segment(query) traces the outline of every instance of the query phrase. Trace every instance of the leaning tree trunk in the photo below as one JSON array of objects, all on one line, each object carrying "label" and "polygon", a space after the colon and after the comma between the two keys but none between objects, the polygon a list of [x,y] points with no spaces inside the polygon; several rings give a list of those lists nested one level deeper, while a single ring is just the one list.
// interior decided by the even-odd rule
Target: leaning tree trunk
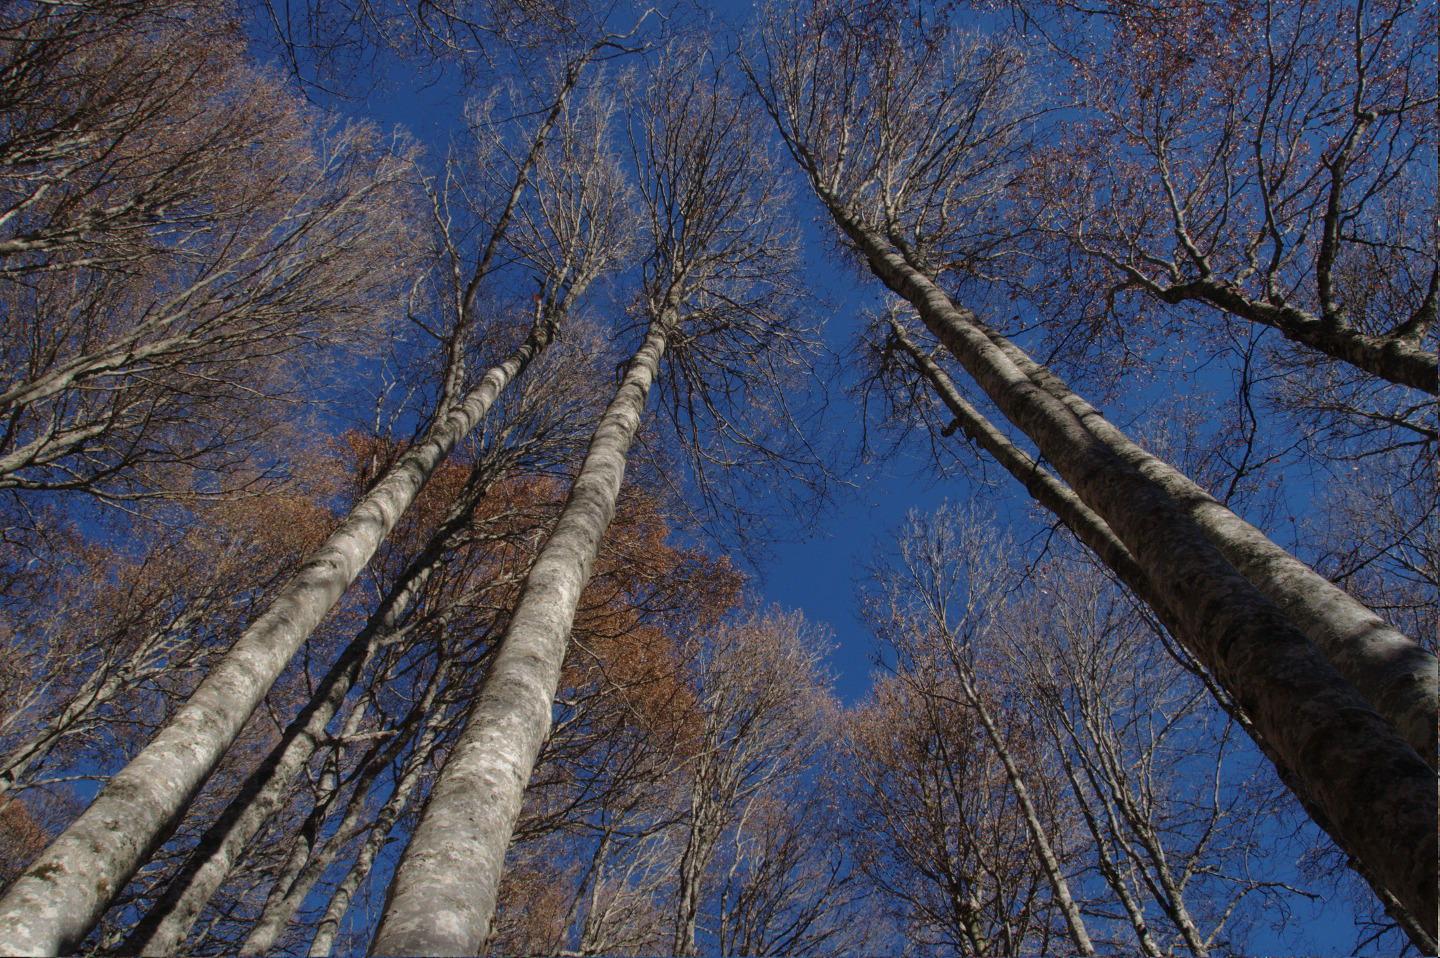
[{"label": "leaning tree trunk", "polygon": [[1135,559],[1109,528],[1077,495],[1014,443],[960,394],[953,382],[940,366],[915,344],[901,324],[891,319],[893,337],[955,418],[942,434],[949,436],[958,427],[977,445],[988,453],[1020,483],[1037,503],[1055,515],[1124,582],[1148,600],[1151,595],[1148,582]]},{"label": "leaning tree trunk", "polygon": [[[961,427],[969,438],[990,454],[1027,489],[1036,502],[1050,510],[1138,596],[1149,605],[1168,632],[1180,638],[1181,627],[1134,558],[1103,521],[1077,498],[1076,494],[1013,443],[961,396],[946,372],[912,341],[902,325],[891,319],[896,344],[902,348],[955,418],[944,434]],[[1260,750],[1275,766],[1283,782],[1295,792],[1307,814],[1341,847],[1345,845],[1295,776],[1226,693],[1204,672],[1201,676],[1219,705],[1244,729]],[[1407,909],[1353,856],[1349,863],[1364,879],[1384,905],[1387,913],[1402,927],[1423,955],[1434,952],[1434,940]],[[1145,954],[1160,954],[1144,922],[1143,914],[1134,902],[1119,873],[1102,861],[1102,871],[1124,904]],[[1093,831],[1099,824],[1090,820],[1087,809],[1087,820]],[[1027,359],[1019,350],[1010,345],[1011,352]],[[1169,470],[1186,483],[1190,481],[1174,470]],[[1070,774],[1078,795],[1079,786]],[[1084,402],[1070,393],[1076,403]]]},{"label": "leaning tree trunk", "polygon": [[[283,882],[278,881],[262,912],[238,950],[240,956],[258,956],[268,952],[341,849],[365,828],[361,819],[375,782],[381,772],[393,762],[405,744],[398,739],[396,745],[375,760],[357,782],[339,823],[333,833],[309,851],[302,868]],[[448,675],[450,663],[448,658],[438,663],[421,700],[412,711],[410,721],[425,723],[420,736],[406,762],[402,777],[411,779],[408,786],[401,782],[395,784],[390,801],[397,801],[409,792],[422,769],[423,761],[416,758],[428,754],[441,725],[441,716],[435,713],[434,705]]]},{"label": "leaning tree trunk", "polygon": [[186,703],[135,759],[117,774],[89,807],[12,885],[0,904],[0,954],[51,955],[74,950],[137,870],[178,825],[190,803],[291,658],[368,561],[399,518],[446,457],[486,414],[498,395],[554,339],[555,326],[547,319],[536,324],[523,343],[458,403],[445,412],[357,505],[197,688]]},{"label": "leaning tree trunk", "polygon": [[356,892],[369,874],[376,857],[387,841],[391,830],[404,811],[436,749],[439,730],[438,724],[432,723],[422,735],[407,762],[401,778],[377,816],[366,839],[346,875],[337,886],[318,925],[308,953],[313,958],[323,958],[330,953],[342,921]]},{"label": "leaning tree trunk", "polygon": [[983,323],[975,323],[1033,381],[1066,405],[1085,427],[1117,455],[1159,486],[1181,507],[1238,570],[1311,638],[1339,672],[1390,722],[1433,769],[1437,761],[1437,683],[1440,679],[1440,665],[1435,657],[1346,592],[1305,565],[1214,498],[1185,475],[1135,444],[1054,374]]},{"label": "leaning tree trunk", "polygon": [[445,556],[460,544],[475,507],[503,468],[496,469],[476,468],[446,517],[420,554],[411,560],[372,615],[321,680],[309,702],[287,728],[264,762],[252,773],[218,819],[205,831],[180,872],[168,884],[164,893],[117,950],[119,954],[168,955],[175,953],[206,905],[230,873],[245,848],[283,801],[291,781],[309,762],[330,723],[380,645],[397,626],[399,619]]},{"label": "leaning tree trunk", "polygon": [[629,448],[634,438],[669,335],[678,318],[669,305],[650,325],[645,341],[630,362],[617,393],[603,415],[552,535],[535,561],[458,741],[452,750],[423,815],[394,874],[370,953],[384,955],[472,955],[478,952],[489,931],[505,855],[539,749],[549,733],[553,703],[576,607],[616,508]]},{"label": "leaning tree trunk", "polygon": [[[1436,658],[1346,592],[1282,549],[1176,469],[1134,444],[1054,374],[978,320],[975,324],[1035,383],[1066,404],[1091,432],[1121,458],[1156,483],[1181,507],[1236,568],[1303,630],[1347,680],[1381,713],[1432,768],[1437,762],[1437,684],[1440,674]],[[1133,559],[1114,537],[1074,495],[1012,444],[960,395],[942,369],[912,342],[899,323],[891,320],[892,335],[956,418],[953,423],[998,460],[1039,502],[1057,515],[1130,586],[1135,587]]]},{"label": "leaning tree trunk", "polygon": [[1144,569],[1157,596],[1179,622],[1181,636],[1235,698],[1331,822],[1344,848],[1363,862],[1431,930],[1436,922],[1436,797],[1433,771],[1340,674],[1300,629],[1239,573],[1169,496],[1097,438],[1065,404],[1039,387],[977,326],[978,317],[962,309],[870,227],[861,222],[811,178],[837,225],[860,250],[877,276],[914,306],[925,324],[1007,416],[1032,439],[1083,501],[1101,517]]}]

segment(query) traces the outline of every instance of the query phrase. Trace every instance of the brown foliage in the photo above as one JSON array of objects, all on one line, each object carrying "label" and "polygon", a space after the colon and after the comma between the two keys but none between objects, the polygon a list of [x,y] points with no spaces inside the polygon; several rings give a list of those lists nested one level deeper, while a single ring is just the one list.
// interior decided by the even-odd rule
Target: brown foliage
[{"label": "brown foliage", "polygon": [[326,132],[299,100],[245,62],[234,26],[201,6],[159,3],[98,3],[85,17],[59,5],[15,3],[0,21],[0,61],[8,65],[0,95],[7,135],[0,150],[0,291],[4,311],[0,387],[0,488],[84,491],[122,499],[188,490],[215,493],[256,485],[284,463],[264,456],[263,441],[294,413],[286,403],[321,383],[324,358],[341,344],[359,350],[385,322],[409,254],[403,181],[408,161],[361,127]]}]

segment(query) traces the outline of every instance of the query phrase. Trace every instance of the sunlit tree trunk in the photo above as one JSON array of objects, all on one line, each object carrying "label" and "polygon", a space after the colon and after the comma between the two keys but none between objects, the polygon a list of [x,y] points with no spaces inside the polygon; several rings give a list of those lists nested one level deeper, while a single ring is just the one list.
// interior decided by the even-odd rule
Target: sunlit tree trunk
[{"label": "sunlit tree trunk", "polygon": [[555,529],[533,566],[459,738],[448,757],[425,812],[395,872],[370,952],[381,955],[473,955],[487,936],[505,856],[534,763],[551,725],[551,710],[575,610],[616,507],[630,445],[638,431],[644,407],[677,315],[672,305],[652,322],[593,438]]},{"label": "sunlit tree trunk", "polygon": [[197,844],[184,867],[118,951],[127,954],[164,955],[173,954],[261,827],[281,805],[294,778],[309,762],[334,717],[382,643],[391,637],[408,607],[449,552],[459,546],[475,506],[495,478],[495,469],[476,468],[445,520],[425,548],[405,568],[364,627],[345,648],[318,685],[310,701],[283,733],[279,742]]},{"label": "sunlit tree trunk", "polygon": [[[488,276],[549,135],[565,115],[569,97],[596,46],[569,64],[561,87],[519,161],[486,243],[466,281],[456,276],[456,321],[446,340],[437,415],[418,442],[391,467],[215,667],[170,722],[33,866],[32,873],[16,882],[0,905],[0,945],[31,954],[66,950],[79,942],[136,870],[180,822],[186,808],[293,655],[374,554],[379,545],[449,453],[482,420],[499,395],[557,337],[559,318],[607,263],[606,251],[563,249],[554,288],[537,304],[536,321],[525,340],[500,364],[490,369],[468,393],[463,390],[466,351],[476,320],[474,305],[480,284]],[[587,221],[579,230],[601,229]]]},{"label": "sunlit tree trunk", "polygon": [[1077,494],[1105,521],[1146,571],[1157,593],[1182,622],[1181,634],[1201,659],[1234,694],[1330,817],[1346,846],[1414,911],[1434,921],[1434,780],[1426,764],[1335,670],[1305,635],[1240,575],[1171,499],[1097,439],[1067,407],[1035,385],[939,288],[847,210],[822,194],[836,222],[886,284],[913,304],[931,332],[954,354],[1003,412],[1032,438]]},{"label": "sunlit tree trunk", "polygon": [[[343,846],[358,834],[363,827],[361,817],[375,780],[412,732],[401,730],[402,738],[374,760],[358,782],[334,832],[307,853],[292,875],[281,875],[263,911],[237,952],[243,956],[263,955],[271,949],[306,897]],[[432,675],[422,698],[413,711],[413,724],[424,723],[423,730],[385,807],[390,809],[389,817],[393,819],[414,785],[438,733],[442,716],[432,709],[449,672],[448,661],[441,661]]]},{"label": "sunlit tree trunk", "polygon": [[420,442],[400,459],[383,480],[362,499],[320,549],[209,674],[174,718],[131,763],[115,776],[92,804],[13,885],[0,904],[0,949],[22,954],[53,954],[73,949],[100,917],[115,894],[168,835],[286,664],[374,553],[381,541],[455,445],[482,419],[498,395],[554,337],[554,327],[542,321],[502,365],[493,368],[463,400],[439,418]]},{"label": "sunlit tree trunk", "polygon": [[1432,768],[1437,762],[1437,682],[1440,676],[1436,658],[1347,593],[1308,567],[1215,499],[1186,475],[1136,445],[1055,375],[982,322],[976,323],[1016,366],[1051,395],[1062,401],[1089,431],[1121,459],[1155,483],[1193,520],[1230,563],[1310,637],[1335,667],[1398,730]]}]

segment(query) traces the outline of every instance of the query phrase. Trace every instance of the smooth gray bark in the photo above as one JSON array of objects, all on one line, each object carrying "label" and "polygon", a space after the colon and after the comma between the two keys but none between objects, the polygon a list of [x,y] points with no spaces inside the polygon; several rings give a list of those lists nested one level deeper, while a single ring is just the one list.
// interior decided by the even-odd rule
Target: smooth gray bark
[{"label": "smooth gray bark", "polygon": [[1180,635],[1243,708],[1328,817],[1343,847],[1366,865],[1431,930],[1436,924],[1436,791],[1433,771],[1327,660],[1302,631],[1240,574],[1168,495],[1094,436],[1071,410],[1032,381],[977,325],[978,317],[961,308],[869,226],[861,222],[812,176],[812,184],[841,230],[860,251],[879,279],[914,306],[922,320],[1005,414],[1032,439],[1084,502],[1103,519],[1148,574],[1155,592],[1179,621]]},{"label": "smooth gray bark", "polygon": [[1440,665],[1435,657],[1346,592],[1285,551],[1179,471],[1136,445],[1054,374],[981,322],[975,323],[1028,376],[1049,393],[1062,401],[1090,432],[1169,495],[1244,576],[1309,636],[1339,672],[1390,722],[1433,769],[1437,762],[1437,684],[1440,680]]},{"label": "smooth gray bark", "polygon": [[1034,500],[1054,514],[1122,580],[1138,590],[1145,576],[1134,558],[1104,522],[1070,489],[1017,446],[961,395],[950,378],[939,365],[917,346],[898,322],[891,320],[891,327],[896,340],[950,411],[954,419],[948,430],[959,428],[1024,486]]},{"label": "smooth gray bark", "polygon": [[676,316],[668,307],[651,323],[644,342],[630,362],[617,393],[601,419],[554,531],[534,564],[472,708],[392,880],[370,953],[381,955],[475,955],[488,935],[505,856],[535,760],[550,730],[552,708],[575,611],[616,508],[630,446],[639,428],[646,401]]},{"label": "smooth gray bark", "polygon": [[290,783],[311,758],[333,718],[380,645],[395,630],[401,616],[446,554],[459,545],[475,506],[504,467],[497,470],[480,468],[473,472],[447,516],[420,554],[412,559],[360,632],[355,636],[321,680],[309,702],[285,731],[262,765],[252,773],[218,819],[205,831],[180,873],[169,884],[164,893],[117,951],[122,954],[167,955],[175,953],[206,905],[231,872],[247,845],[283,802]]},{"label": "smooth gray bark", "polygon": [[176,715],[131,763],[119,772],[90,806],[12,886],[0,904],[0,955],[50,955],[73,950],[101,917],[112,899],[179,823],[189,805],[288,662],[364,566],[434,471],[484,416],[498,395],[554,337],[554,326],[542,321],[502,364],[493,368],[460,402],[440,416],[423,437],[358,504],[204,680]]},{"label": "smooth gray bark", "polygon": [[434,753],[438,727],[432,723],[423,734],[407,762],[400,781],[393,788],[390,796],[378,814],[365,841],[346,875],[336,888],[319,923],[309,951],[310,956],[327,956],[330,951],[353,896],[368,875],[379,852],[383,848],[394,825],[406,808],[424,770]]},{"label": "smooth gray bark", "polygon": [[[1180,627],[1140,567],[1103,521],[1084,505],[1067,487],[1011,442],[970,404],[963,399],[945,372],[909,338],[901,325],[892,320],[895,339],[956,418],[948,429],[960,428],[1022,483],[1035,501],[1049,509],[1147,604],[1171,633],[1179,637]],[[1120,899],[1145,954],[1160,955],[1141,910],[1105,846],[1106,842],[1084,799],[1068,760],[1064,763],[1085,817],[1099,848],[1102,874]],[[1277,768],[1285,784],[1296,792],[1306,810],[1339,845],[1340,841],[1294,775],[1244,715],[1221,689],[1206,681],[1221,706],[1231,714]],[[1433,950],[1434,943],[1410,912],[1353,857],[1351,863],[1381,900],[1388,914],[1398,922],[1423,954]],[[1194,934],[1186,935],[1193,954],[1204,954],[1206,949]]]}]

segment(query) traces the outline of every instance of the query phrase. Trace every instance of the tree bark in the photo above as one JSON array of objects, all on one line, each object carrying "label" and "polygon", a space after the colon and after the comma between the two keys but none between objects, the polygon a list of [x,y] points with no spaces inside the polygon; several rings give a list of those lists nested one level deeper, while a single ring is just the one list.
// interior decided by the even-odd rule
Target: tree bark
[{"label": "tree bark", "polygon": [[433,727],[426,730],[408,762],[401,779],[380,811],[365,842],[344,878],[337,887],[319,923],[308,954],[322,958],[329,954],[353,896],[368,875],[376,857],[385,844],[395,823],[403,813],[427,763],[433,754],[438,730]]},{"label": "tree bark", "polygon": [[1181,507],[1234,567],[1305,632],[1344,677],[1386,718],[1433,769],[1437,762],[1437,685],[1440,675],[1437,659],[1358,601],[1267,538],[1262,531],[1242,519],[1182,473],[1134,444],[1053,373],[978,320],[975,324],[1032,380],[1065,404],[1093,435],[1153,482]]},{"label": "tree bark", "polygon": [[1181,635],[1241,705],[1328,816],[1345,845],[1432,930],[1436,920],[1436,800],[1434,774],[1422,759],[1334,668],[1301,631],[1232,566],[1193,522],[1166,494],[1096,438],[1064,404],[1042,390],[977,327],[974,314],[956,307],[945,293],[869,227],[858,220],[812,177],[812,183],[836,222],[883,282],[913,305],[931,332],[949,349],[1007,417],[1029,435],[1076,493],[1102,518],[1150,576],[1155,592],[1181,622]]},{"label": "tree bark", "polygon": [[913,342],[900,324],[892,319],[891,324],[896,340],[955,418],[949,428],[958,427],[1023,485],[1035,501],[1058,517],[1072,533],[1124,581],[1139,591],[1144,575],[1134,558],[1109,528],[1075,493],[1018,447],[962,396],[944,370]]},{"label": "tree bark", "polygon": [[398,519],[445,458],[486,414],[498,395],[555,338],[554,324],[542,319],[504,363],[491,369],[465,399],[439,417],[419,443],[404,455],[377,486],[368,493],[209,674],[175,716],[131,763],[116,775],[92,804],[12,886],[0,904],[0,954],[49,955],[74,950],[135,872],[177,827],[190,803],[287,663],[368,561]]},{"label": "tree bark", "polygon": [[319,684],[309,703],[288,727],[263,764],[253,772],[219,818],[204,833],[181,872],[169,883],[165,892],[117,951],[121,954],[170,955],[177,950],[206,905],[230,873],[244,849],[282,802],[289,784],[311,759],[329,724],[380,645],[396,627],[402,615],[444,556],[457,547],[474,509],[501,470],[478,468],[470,477],[449,514],[422,551],[407,566],[363,628],[345,648]]},{"label": "tree bark", "polygon": [[669,305],[650,325],[644,343],[630,362],[619,389],[600,421],[556,527],[534,564],[471,711],[394,876],[369,953],[385,955],[474,955],[488,936],[505,855],[534,762],[550,728],[552,708],[574,613],[616,506],[630,446],[634,438],[669,335],[678,318]]},{"label": "tree bark", "polygon": [[[376,779],[403,746],[408,734],[402,732],[402,737],[361,776],[333,833],[310,850],[302,865],[287,881],[277,880],[275,889],[238,951],[240,956],[256,956],[268,952],[341,848],[359,833],[362,826],[359,820]],[[418,721],[424,716],[425,727],[387,804],[403,801],[413,787],[438,732],[441,716],[431,710],[448,674],[449,661],[442,661],[437,665],[420,703],[412,710],[411,720]],[[398,815],[398,807],[391,814]]]},{"label": "tree bark", "polygon": [[1411,338],[1400,335],[1369,336],[1332,317],[1330,321],[1289,304],[1273,305],[1244,295],[1232,286],[1212,278],[1201,278],[1185,284],[1156,289],[1158,298],[1171,305],[1191,300],[1203,301],[1243,319],[1277,329],[1285,338],[1352,365],[1380,379],[1421,390],[1432,395],[1440,393],[1440,386],[1437,382],[1437,353],[1425,350],[1421,337]]}]

